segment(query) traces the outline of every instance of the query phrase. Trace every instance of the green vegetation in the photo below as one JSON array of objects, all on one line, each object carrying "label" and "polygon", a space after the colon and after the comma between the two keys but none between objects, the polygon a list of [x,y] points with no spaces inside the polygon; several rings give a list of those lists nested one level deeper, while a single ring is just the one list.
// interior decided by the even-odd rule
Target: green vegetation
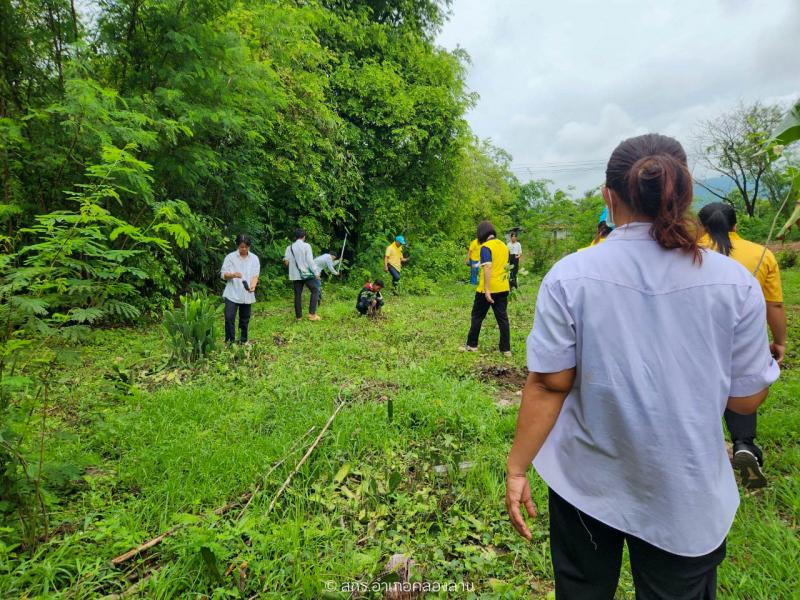
[{"label": "green vegetation", "polygon": [[[392,553],[407,553],[418,562],[421,580],[467,582],[480,597],[514,598],[545,597],[551,588],[544,488],[536,479],[535,492],[541,513],[532,546],[515,536],[504,514],[504,465],[515,422],[517,394],[524,375],[524,340],[532,321],[535,282],[524,278],[521,294],[511,305],[513,361],[496,353],[497,331],[487,326],[479,355],[457,352],[466,332],[472,288],[462,284],[447,285],[430,296],[389,298],[383,318],[376,321],[355,317],[352,288],[327,286],[322,323],[293,323],[288,300],[256,304],[251,330],[255,345],[220,351],[194,368],[159,369],[168,356],[166,333],[159,327],[98,331],[80,363],[50,373],[50,395],[59,400],[45,412],[45,462],[72,465],[73,472],[65,473],[51,508],[49,539],[30,553],[3,530],[0,596],[95,597],[128,587],[127,575],[153,573],[142,588],[147,597],[171,598],[197,592],[215,597],[249,597],[265,589],[265,597],[350,597],[325,593],[325,582],[376,581]],[[790,347],[785,372],[761,412],[759,440],[764,444],[770,487],[758,494],[745,496],[730,538],[729,556],[720,573],[721,598],[786,599],[798,588],[800,480],[798,349]],[[346,402],[325,436],[270,512],[270,501],[340,401]],[[799,333],[800,271],[784,273],[792,340]],[[110,559],[179,524],[181,528],[142,556],[114,569]],[[258,491],[245,509],[243,501],[221,516],[212,512],[253,489]],[[632,583],[625,574],[619,598],[632,598]]]}]

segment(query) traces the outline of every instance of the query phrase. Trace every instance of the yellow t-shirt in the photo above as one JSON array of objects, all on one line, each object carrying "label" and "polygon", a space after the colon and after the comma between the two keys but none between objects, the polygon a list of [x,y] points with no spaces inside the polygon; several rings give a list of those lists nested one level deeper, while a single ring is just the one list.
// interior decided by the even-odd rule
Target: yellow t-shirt
[{"label": "yellow t-shirt", "polygon": [[[497,239],[490,239],[480,247],[487,247],[491,252],[492,257],[491,264],[491,277],[489,283],[489,291],[492,293],[506,292],[510,290],[510,285],[507,268],[509,257],[509,252],[505,243]],[[483,293],[485,290],[484,282],[485,276],[484,269],[481,267],[479,274],[479,280],[477,288],[477,293]]]},{"label": "yellow t-shirt", "polygon": [[399,271],[400,269],[401,271],[403,254],[402,255],[401,247],[397,246],[393,241],[386,249],[385,256],[388,260],[388,264],[389,264]]},{"label": "yellow t-shirt", "polygon": [[[729,232],[731,243],[731,252],[729,256],[744,266],[749,272],[755,276],[761,286],[764,297],[767,302],[782,302],[783,300],[779,268],[774,254],[768,249],[764,253],[765,247],[742,238],[735,232]],[[700,245],[716,251],[716,246],[706,233],[699,241]],[[759,272],[754,273],[757,267]]]},{"label": "yellow t-shirt", "polygon": [[469,260],[478,262],[480,259],[480,245],[477,239],[473,239],[469,246]]}]

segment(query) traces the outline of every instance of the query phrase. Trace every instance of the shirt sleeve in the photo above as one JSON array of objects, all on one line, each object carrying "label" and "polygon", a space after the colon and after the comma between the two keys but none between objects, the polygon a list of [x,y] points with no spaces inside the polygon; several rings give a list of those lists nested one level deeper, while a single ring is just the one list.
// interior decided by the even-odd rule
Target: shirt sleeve
[{"label": "shirt sleeve", "polygon": [[306,244],[305,249],[306,253],[306,257],[307,263],[315,276],[319,276],[321,271],[315,262],[313,256],[313,252],[311,246],[308,244]]},{"label": "shirt sleeve", "polygon": [[536,305],[534,325],[527,339],[527,362],[529,372],[546,373],[553,373],[576,367],[576,330],[574,320],[567,307],[562,288],[558,281],[548,282],[546,277],[539,289]]},{"label": "shirt sleeve", "polygon": [[220,275],[223,280],[225,280],[224,274],[230,272],[234,272],[232,267],[228,256],[226,256],[224,260],[220,271]]},{"label": "shirt sleeve", "polygon": [[783,302],[782,288],[779,267],[774,255],[771,251],[767,250],[767,252],[764,260],[766,268],[766,275],[762,287],[763,294],[767,302]]},{"label": "shirt sleeve", "polygon": [[779,367],[770,353],[765,317],[765,301],[761,290],[754,285],[749,290],[741,316],[734,329],[732,349],[731,370],[731,388],[728,396],[743,397],[758,393],[773,383],[779,377]]},{"label": "shirt sleeve", "polygon": [[481,246],[480,251],[480,265],[482,266],[486,264],[490,264],[492,261],[492,253],[490,249],[485,246]]},{"label": "shirt sleeve", "polygon": [[329,272],[334,275],[338,275],[338,271],[332,258],[330,254],[327,257],[327,263],[329,268]]},{"label": "shirt sleeve", "polygon": [[260,275],[260,260],[257,256],[253,255],[255,259],[255,266],[253,274],[254,277],[259,277]]}]

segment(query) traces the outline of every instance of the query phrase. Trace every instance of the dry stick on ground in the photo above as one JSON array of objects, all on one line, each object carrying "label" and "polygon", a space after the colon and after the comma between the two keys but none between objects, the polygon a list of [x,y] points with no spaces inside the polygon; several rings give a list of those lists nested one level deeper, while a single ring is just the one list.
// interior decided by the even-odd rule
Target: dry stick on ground
[{"label": "dry stick on ground", "polygon": [[[114,566],[118,566],[124,563],[145,551],[159,544],[166,538],[172,535],[187,525],[180,524],[173,527],[167,531],[123,554],[112,559],[111,562]],[[214,515],[219,516],[224,515],[233,508],[246,502],[245,508],[249,505],[252,499],[259,489],[258,485],[255,491],[243,494],[238,498],[214,510]],[[266,477],[270,474],[292,454],[294,453],[299,445],[316,427],[311,427],[305,434],[296,440],[281,460],[276,463],[265,476]],[[241,518],[244,509],[237,518]]]},{"label": "dry stick on ground", "polygon": [[273,498],[265,514],[269,514],[274,507],[279,498],[286,489],[295,475],[306,461],[317,446],[335,418],[340,410],[347,403],[340,401],[334,412],[331,415],[323,428],[320,432],[315,440],[308,449],[305,454],[289,475]]}]

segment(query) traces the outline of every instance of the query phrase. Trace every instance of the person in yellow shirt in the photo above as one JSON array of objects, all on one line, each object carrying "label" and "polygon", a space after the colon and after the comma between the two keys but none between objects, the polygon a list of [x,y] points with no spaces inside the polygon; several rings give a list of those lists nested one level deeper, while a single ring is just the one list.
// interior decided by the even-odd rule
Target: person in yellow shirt
[{"label": "person in yellow shirt", "polygon": [[504,242],[496,238],[496,230],[490,221],[482,221],[477,228],[477,239],[480,244],[480,273],[471,315],[471,324],[464,350],[472,352],[477,351],[481,327],[489,308],[493,311],[500,332],[499,345],[500,352],[507,356],[511,356],[510,339],[510,326],[507,312],[507,308],[510,285],[508,273],[509,255],[508,248]]},{"label": "person in yellow shirt", "polygon": [[[771,351],[776,361],[780,364],[784,358],[787,335],[787,329],[779,268],[774,255],[768,248],[741,238],[736,231],[736,213],[734,208],[726,203],[710,203],[703,207],[698,214],[706,234],[699,240],[700,245],[726,255],[740,263],[758,280],[766,302],[766,320],[772,335]],[[755,489],[766,486],[767,482],[762,470],[763,462],[763,452],[755,443],[757,420],[756,414],[742,415],[726,409],[724,417],[734,446],[733,466],[740,472],[743,486],[748,489]]]},{"label": "person in yellow shirt", "polygon": [[384,259],[384,271],[389,272],[392,278],[392,289],[393,293],[397,294],[397,286],[400,280],[400,272],[402,268],[402,264],[409,260],[403,256],[402,247],[406,242],[402,235],[398,235],[395,239],[386,249]]},{"label": "person in yellow shirt", "polygon": [[477,285],[478,281],[480,252],[480,245],[477,238],[473,239],[468,248],[467,256],[464,263],[470,266],[470,283],[473,285]]}]

